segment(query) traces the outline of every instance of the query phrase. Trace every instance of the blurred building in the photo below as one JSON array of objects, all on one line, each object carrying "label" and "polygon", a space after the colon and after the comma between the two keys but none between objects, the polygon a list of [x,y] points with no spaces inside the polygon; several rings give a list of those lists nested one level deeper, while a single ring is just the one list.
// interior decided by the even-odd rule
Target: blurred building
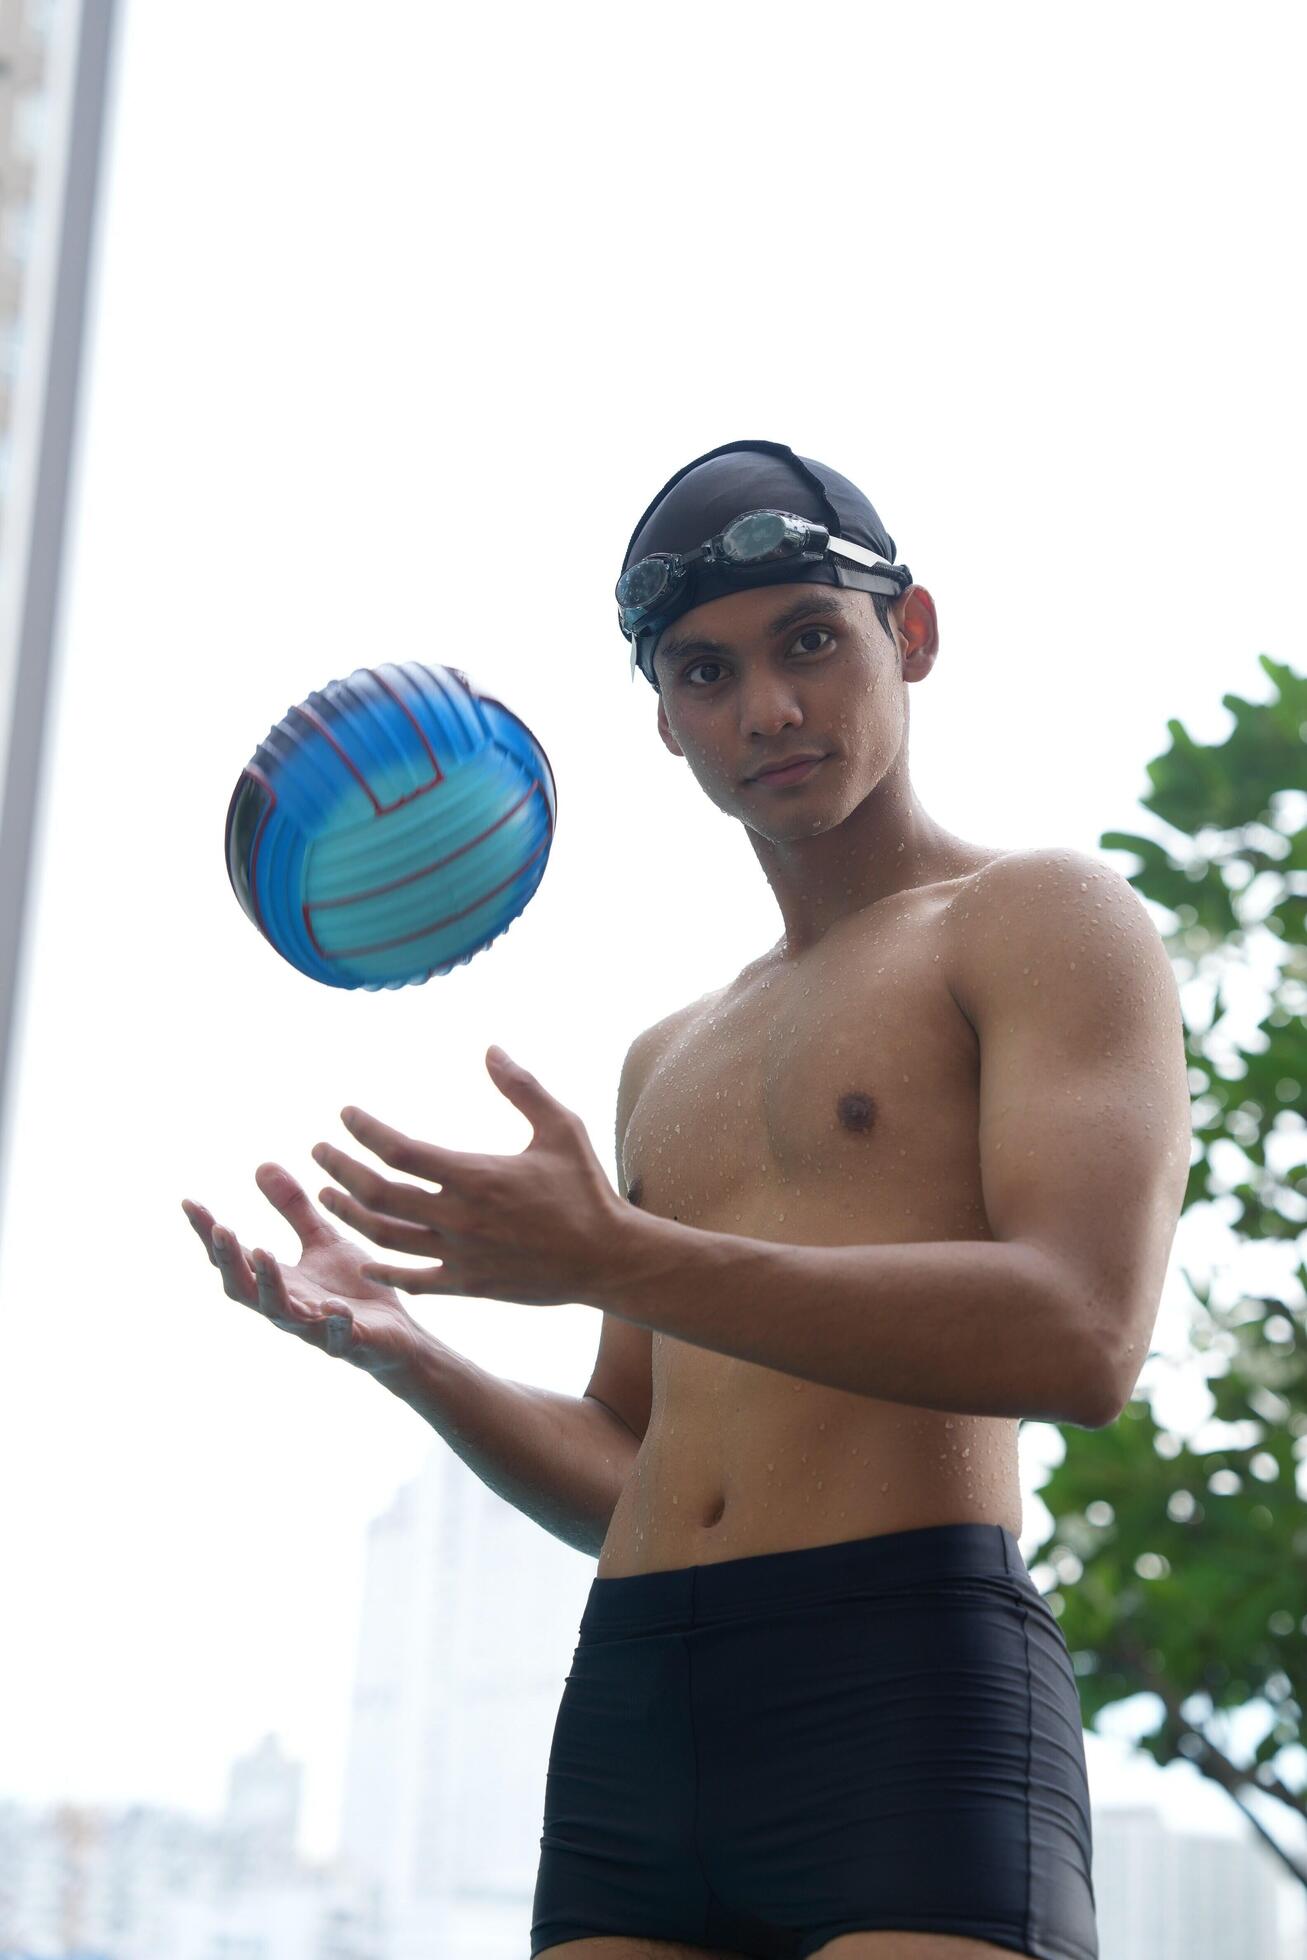
[{"label": "blurred building", "polygon": [[[36,296],[33,274],[34,245],[40,228],[37,222],[37,164],[47,119],[48,45],[51,7],[26,5],[24,0],[0,0],[0,552],[4,552],[11,528],[8,508],[18,393],[24,343]],[[29,378],[33,362],[25,364]]]},{"label": "blurred building", "polygon": [[524,1951],[539,1855],[546,1768],[558,1709],[595,1563],[554,1538],[490,1491],[452,1452],[440,1444],[382,1517],[370,1526],[344,1800],[340,1869],[362,1887],[381,1917],[388,1960],[429,1960],[433,1953],[488,1960]]},{"label": "blurred building", "polygon": [[302,1766],[286,1758],[275,1736],[267,1735],[254,1753],[237,1760],[232,1766],[222,1827],[225,1885],[231,1889],[248,1889],[261,1882],[278,1882],[294,1872],[303,1777]]},{"label": "blurred building", "polygon": [[11,1053],[23,967],[23,934],[52,693],[69,488],[78,428],[85,316],[97,220],[102,145],[117,5],[110,0],[0,0],[0,1193],[5,1189],[8,1090],[12,1078]]},{"label": "blurred building", "polygon": [[1307,1918],[1301,1893],[1269,1850],[1251,1833],[1239,1837],[1175,1831],[1152,1805],[1112,1805],[1094,1809],[1094,1879],[1102,1960],[1262,1960],[1290,1960],[1307,1952]]},{"label": "blurred building", "polygon": [[294,1853],[301,1773],[271,1737],[232,1767],[226,1811],[212,1822],[158,1806],[105,1807],[64,1803],[41,1811],[10,1803],[0,1804],[0,1960],[278,1960],[385,1960],[378,1928],[333,1868],[300,1862]]}]

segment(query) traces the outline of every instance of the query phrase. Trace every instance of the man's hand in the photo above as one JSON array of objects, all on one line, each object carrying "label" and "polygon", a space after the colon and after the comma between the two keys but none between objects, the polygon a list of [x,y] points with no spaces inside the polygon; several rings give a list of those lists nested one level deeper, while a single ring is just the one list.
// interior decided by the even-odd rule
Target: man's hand
[{"label": "man's hand", "polygon": [[416,1364],[427,1338],[392,1289],[362,1275],[367,1255],[317,1213],[301,1186],[281,1167],[268,1162],[257,1169],[256,1179],[263,1194],[291,1224],[301,1242],[302,1257],[295,1267],[285,1267],[258,1248],[246,1249],[216,1222],[206,1207],[182,1201],[187,1216],[221,1276],[226,1295],[256,1311],[282,1331],[291,1332],[327,1354],[343,1358],[386,1382],[403,1378]]},{"label": "man's hand", "polygon": [[366,1264],[362,1276],[391,1284],[407,1292],[489,1298],[527,1305],[597,1304],[630,1213],[611,1187],[579,1117],[554,1099],[535,1078],[493,1046],[487,1053],[487,1067],[496,1086],[531,1122],[534,1137],[522,1153],[508,1157],[463,1153],[408,1138],[356,1108],[345,1108],[340,1117],[355,1138],[391,1168],[428,1181],[426,1185],[388,1180],[329,1145],[318,1144],[311,1154],[352,1196],[328,1189],[318,1195],[324,1207],[379,1246],[441,1262],[418,1270]]}]

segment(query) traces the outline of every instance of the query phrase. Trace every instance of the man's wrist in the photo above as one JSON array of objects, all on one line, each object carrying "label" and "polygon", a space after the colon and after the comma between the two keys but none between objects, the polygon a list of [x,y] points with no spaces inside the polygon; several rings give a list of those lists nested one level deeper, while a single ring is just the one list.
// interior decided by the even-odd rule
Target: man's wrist
[{"label": "man's wrist", "polygon": [[429,1397],[433,1380],[439,1373],[441,1363],[448,1360],[451,1351],[410,1315],[407,1330],[408,1342],[402,1346],[397,1343],[392,1353],[370,1371],[378,1381],[400,1399],[413,1406]]},{"label": "man's wrist", "polygon": [[670,1283],[684,1263],[687,1235],[703,1238],[711,1236],[618,1200],[618,1212],[606,1237],[605,1258],[585,1303],[641,1325],[642,1305]]}]

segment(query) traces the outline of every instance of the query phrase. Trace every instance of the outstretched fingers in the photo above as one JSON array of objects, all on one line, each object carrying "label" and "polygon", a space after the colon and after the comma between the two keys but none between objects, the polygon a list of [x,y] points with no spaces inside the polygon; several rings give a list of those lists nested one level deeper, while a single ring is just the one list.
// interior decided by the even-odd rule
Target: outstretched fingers
[{"label": "outstretched fingers", "polygon": [[442,1236],[433,1226],[417,1224],[369,1208],[347,1193],[329,1187],[319,1193],[319,1201],[332,1215],[378,1246],[420,1257],[430,1258],[439,1254]]},{"label": "outstretched fingers", "polygon": [[392,1168],[442,1186],[448,1181],[457,1186],[484,1166],[488,1161],[482,1154],[456,1151],[410,1137],[356,1107],[346,1106],[340,1113],[342,1123],[359,1142]]},{"label": "outstretched fingers", "polygon": [[[319,1142],[311,1150],[312,1158],[356,1199],[359,1211],[394,1222],[405,1221],[414,1226],[432,1228],[441,1195],[438,1191],[388,1179],[330,1144]],[[328,1206],[328,1194],[319,1193],[320,1203],[349,1216],[333,1202]],[[332,1193],[333,1201],[340,1194]]]},{"label": "outstretched fingers", "polygon": [[333,1355],[345,1352],[353,1340],[353,1321],[348,1309],[341,1303],[333,1303],[328,1310],[316,1311],[296,1303],[288,1293],[279,1263],[262,1249],[256,1248],[252,1255],[252,1265],[256,1281],[258,1310],[282,1331],[304,1333],[321,1331],[327,1351]]},{"label": "outstretched fingers", "polygon": [[463,1292],[462,1287],[453,1281],[444,1262],[437,1266],[417,1269],[368,1264],[360,1269],[362,1277],[400,1292],[449,1295]]},{"label": "outstretched fingers", "polygon": [[245,1250],[229,1231],[217,1224],[205,1207],[183,1203],[189,1220],[208,1247],[211,1260],[221,1273],[225,1291],[232,1297],[252,1305],[257,1298],[257,1284]]},{"label": "outstretched fingers", "polygon": [[[312,1336],[319,1333],[328,1353],[335,1355],[348,1353],[354,1341],[353,1317],[343,1302],[332,1302],[329,1310],[318,1312],[294,1302],[286,1289],[284,1273],[277,1259],[258,1246],[248,1251],[224,1228],[217,1224],[205,1206],[182,1200],[185,1215],[207,1247],[212,1262],[221,1273],[225,1294],[260,1313],[281,1330]],[[319,1234],[327,1229],[319,1223]]]}]

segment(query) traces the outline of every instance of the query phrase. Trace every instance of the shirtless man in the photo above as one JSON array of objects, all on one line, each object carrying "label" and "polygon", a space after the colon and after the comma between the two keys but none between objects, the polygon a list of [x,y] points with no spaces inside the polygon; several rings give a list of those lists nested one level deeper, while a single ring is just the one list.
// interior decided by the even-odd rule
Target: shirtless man
[{"label": "shirtless man", "polygon": [[[1096,1960],[1089,1803],[1075,1676],[1058,1625],[1021,1561],[1017,1428],[1022,1418],[1102,1427],[1125,1406],[1148,1346],[1189,1169],[1189,1103],[1178,992],[1162,941],[1126,881],[1083,853],[1051,847],[1004,852],[953,837],[925,813],[908,778],[908,687],[931,673],[939,646],[935,602],[902,565],[870,502],[843,476],[778,444],[746,442],[709,452],[672,478],[635,526],[617,593],[633,662],[658,692],[658,732],[716,806],[740,819],[782,911],[783,938],[726,985],[664,1019],[631,1044],[617,1094],[617,1201],[575,1116],[493,1049],[494,1081],[532,1120],[533,1142],[518,1159],[477,1158],[406,1139],[358,1111],[341,1112],[354,1135],[416,1188],[321,1144],[313,1154],[344,1187],[321,1201],[375,1244],[442,1260],[424,1273],[366,1263],[277,1165],[260,1166],[260,1185],[300,1234],[303,1260],[259,1274],[200,1206],[188,1209],[233,1298],[375,1374],[430,1421],[492,1489],[599,1562],[552,1740],[531,1960],[942,1960],[1016,1952],[1045,1960]],[[425,1334],[389,1283],[407,1288],[603,1308],[599,1355],[582,1401],[490,1378]],[[804,753],[822,760],[771,782],[761,772]]]}]

